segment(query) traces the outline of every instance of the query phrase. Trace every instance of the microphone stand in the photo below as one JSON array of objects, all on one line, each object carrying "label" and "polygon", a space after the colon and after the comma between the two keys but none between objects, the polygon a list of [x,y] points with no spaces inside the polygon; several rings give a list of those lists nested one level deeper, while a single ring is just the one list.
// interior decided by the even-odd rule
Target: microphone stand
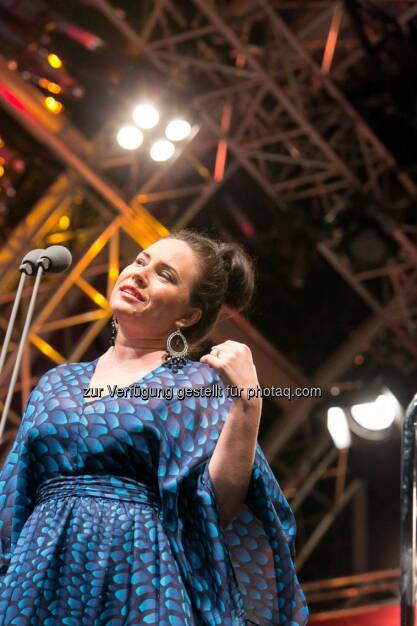
[{"label": "microphone stand", "polygon": [[[0,421],[0,441],[2,437],[16,381],[23,353],[23,351],[33,314],[35,302],[39,288],[44,268],[41,262],[39,263],[34,285],[28,308],[27,315],[21,337],[15,362],[2,414]],[[10,320],[6,335],[7,341],[3,347],[4,354],[7,347],[8,340],[11,334],[11,322],[15,320],[17,309],[16,303],[19,301],[25,278],[23,273],[20,280],[16,300],[13,307],[12,316]],[[44,249],[37,252],[44,252]]]},{"label": "microphone stand", "polygon": [[400,547],[400,582],[401,604],[401,626],[416,626],[416,537],[416,484],[417,472],[416,453],[417,447],[416,443],[417,431],[417,393],[410,403],[404,416],[402,440],[401,471],[401,490],[400,494],[401,506]]},{"label": "microphone stand", "polygon": [[24,270],[21,274],[13,305],[12,310],[5,337],[0,356],[0,375],[3,369],[6,357],[7,351],[15,321],[22,294],[23,289],[27,274]]},{"label": "microphone stand", "polygon": [[24,285],[27,275],[33,275],[37,267],[37,262],[44,250],[42,249],[35,249],[26,254],[19,268],[21,274],[12,310],[0,356],[0,376],[3,369],[6,357],[7,350],[13,329],[18,309],[22,295]]}]

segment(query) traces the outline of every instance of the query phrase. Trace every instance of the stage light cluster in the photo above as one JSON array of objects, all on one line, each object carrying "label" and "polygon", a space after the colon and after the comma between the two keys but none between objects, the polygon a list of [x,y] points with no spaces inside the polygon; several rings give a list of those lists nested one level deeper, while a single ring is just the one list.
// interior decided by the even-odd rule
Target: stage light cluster
[{"label": "stage light cluster", "polygon": [[119,129],[117,133],[117,142],[124,150],[135,150],[145,145],[152,160],[162,163],[169,160],[176,154],[179,148],[178,144],[190,139],[198,129],[185,119],[176,117],[167,120],[165,116],[150,102],[144,101],[135,106],[132,112],[132,117],[134,124],[127,124]]}]

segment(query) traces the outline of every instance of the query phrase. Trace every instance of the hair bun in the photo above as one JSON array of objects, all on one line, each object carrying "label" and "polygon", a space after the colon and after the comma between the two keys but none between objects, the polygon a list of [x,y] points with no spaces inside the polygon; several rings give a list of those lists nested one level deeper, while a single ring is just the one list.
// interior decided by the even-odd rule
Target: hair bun
[{"label": "hair bun", "polygon": [[233,258],[235,251],[229,247],[228,248],[228,244],[221,244],[220,255],[222,257],[223,265],[224,269],[228,274],[231,270],[233,262]]},{"label": "hair bun", "polygon": [[219,253],[222,258],[224,270],[228,274],[225,298],[225,304],[239,311],[246,309],[249,305],[252,298],[255,286],[255,270],[253,262],[240,244],[231,242],[232,243],[221,243],[219,246]]}]

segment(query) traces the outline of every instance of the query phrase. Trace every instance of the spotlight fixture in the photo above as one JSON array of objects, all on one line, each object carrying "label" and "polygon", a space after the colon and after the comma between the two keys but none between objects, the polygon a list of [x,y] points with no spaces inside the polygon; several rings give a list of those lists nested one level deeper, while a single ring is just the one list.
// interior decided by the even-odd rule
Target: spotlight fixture
[{"label": "spotlight fixture", "polygon": [[154,142],[151,147],[150,152],[150,156],[154,161],[161,162],[169,160],[173,155],[175,151],[175,147],[173,143],[165,139],[161,139]]},{"label": "spotlight fixture", "polygon": [[54,53],[49,53],[47,57],[48,62],[50,66],[54,69],[60,69],[63,65],[62,61],[58,55]]},{"label": "spotlight fixture", "polygon": [[143,141],[143,134],[140,129],[132,125],[128,125],[121,128],[120,129],[117,134],[117,140],[120,146],[126,150],[134,150],[140,147]]},{"label": "spotlight fixture", "polygon": [[346,412],[340,407],[333,406],[328,409],[327,416],[327,427],[330,434],[335,445],[338,449],[345,449],[350,447],[351,443],[351,437]]},{"label": "spotlight fixture", "polygon": [[119,129],[117,136],[117,140],[120,146],[127,150],[135,150],[142,146],[142,153],[146,151],[153,161],[160,163],[167,161],[174,156],[178,156],[188,142],[192,140],[200,129],[198,125],[193,125],[183,117],[177,113],[178,117],[172,117],[172,107],[167,102],[160,111],[145,97],[133,108],[132,114],[133,122]]},{"label": "spotlight fixture", "polygon": [[145,129],[149,129],[153,128],[157,125],[159,121],[160,115],[158,111],[154,106],[149,103],[144,103],[135,107],[135,108],[132,114],[134,122],[141,128]]},{"label": "spotlight fixture", "polygon": [[350,426],[353,431],[360,436],[369,439],[377,440],[384,439],[388,437],[395,422],[400,420],[402,413],[402,408],[397,399],[390,390],[385,387],[377,397],[372,401],[354,405],[350,407],[351,420],[350,421]]},{"label": "spotlight fixture", "polygon": [[57,115],[61,113],[63,109],[63,104],[52,96],[48,96],[44,98],[44,102],[45,106],[49,111],[55,115]]},{"label": "spotlight fixture", "polygon": [[174,141],[181,141],[185,139],[190,135],[191,131],[191,126],[189,122],[183,119],[172,119],[168,124],[165,131],[166,136],[169,140]]}]

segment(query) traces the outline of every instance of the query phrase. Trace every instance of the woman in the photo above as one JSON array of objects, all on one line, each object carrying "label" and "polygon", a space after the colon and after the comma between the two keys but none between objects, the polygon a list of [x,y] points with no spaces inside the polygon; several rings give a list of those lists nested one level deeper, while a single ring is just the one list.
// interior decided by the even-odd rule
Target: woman
[{"label": "woman", "polygon": [[[94,361],[58,365],[44,374],[30,395],[17,436],[0,475],[0,624],[89,626],[157,624],[163,626],[243,626],[247,624],[305,626],[309,612],[293,566],[295,525],[293,515],[256,440],[261,413],[261,400],[248,397],[247,388],[259,385],[249,347],[234,341],[222,342],[198,360],[191,360],[214,325],[223,303],[241,310],[250,302],[254,288],[254,270],[251,260],[237,244],[223,244],[186,229],[158,241],[144,250],[122,271],[111,294],[114,345]],[[243,389],[239,397],[227,395],[228,385]]]}]

